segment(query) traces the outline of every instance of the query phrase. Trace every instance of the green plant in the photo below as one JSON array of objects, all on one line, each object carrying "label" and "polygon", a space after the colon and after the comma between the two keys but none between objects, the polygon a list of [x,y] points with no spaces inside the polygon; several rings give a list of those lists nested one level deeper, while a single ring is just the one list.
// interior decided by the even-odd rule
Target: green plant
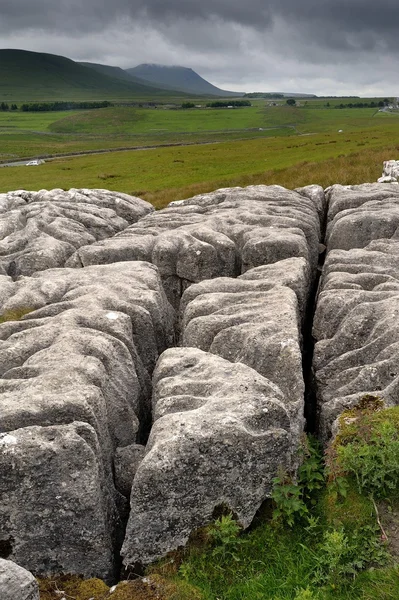
[{"label": "green plant", "polygon": [[338,461],[344,471],[354,476],[360,492],[369,493],[376,497],[386,497],[391,492],[398,488],[399,480],[399,433],[394,423],[385,420],[374,424],[370,422],[370,428],[364,436],[364,426],[350,443],[338,447],[337,452]]},{"label": "green plant", "polygon": [[275,504],[273,515],[274,520],[286,522],[291,528],[294,524],[296,519],[306,517],[309,519],[309,505],[314,505],[316,501],[314,496],[316,492],[322,488],[324,481],[322,455],[320,447],[317,441],[310,437],[304,437],[299,452],[301,460],[300,468],[299,466],[296,482],[291,475],[282,469],[280,469],[277,475],[273,480],[273,485],[272,498]]},{"label": "green plant", "polygon": [[368,494],[376,498],[389,496],[399,485],[399,408],[381,409],[381,401],[370,396],[358,407],[343,414],[340,420],[340,432],[336,439],[327,452],[327,467],[329,482],[335,486],[338,494],[345,496],[348,486],[348,477],[353,477],[356,482],[359,493]]},{"label": "green plant", "polygon": [[26,315],[34,311],[34,308],[22,307],[11,309],[12,310],[7,310],[0,315],[0,324],[10,321],[17,321],[21,319]]},{"label": "green plant", "polygon": [[322,452],[319,442],[314,438],[310,436],[303,439],[300,451],[302,458],[302,462],[298,470],[298,484],[302,489],[302,495],[305,500],[309,500],[314,505],[316,501],[314,497],[315,492],[319,490],[323,487],[325,479],[324,474],[324,466]]},{"label": "green plant", "polygon": [[351,550],[348,538],[345,534],[343,530],[333,530],[325,532],[321,543],[314,555],[315,559],[314,583],[320,585],[331,584],[335,586],[341,576],[355,573],[350,558],[351,554]]},{"label": "green plant", "polygon": [[233,517],[232,513],[220,517],[209,527],[208,534],[213,546],[212,551],[212,556],[215,558],[220,558],[223,560],[228,557],[230,557],[234,560],[238,560],[237,549],[239,545],[243,543],[243,541],[239,536],[241,531],[241,527]]},{"label": "green plant", "polygon": [[287,523],[292,528],[297,518],[301,518],[308,514],[308,510],[303,498],[303,490],[286,471],[280,470],[277,476],[273,480],[273,485],[272,498],[275,504],[275,508],[273,512],[273,520],[280,521]]}]

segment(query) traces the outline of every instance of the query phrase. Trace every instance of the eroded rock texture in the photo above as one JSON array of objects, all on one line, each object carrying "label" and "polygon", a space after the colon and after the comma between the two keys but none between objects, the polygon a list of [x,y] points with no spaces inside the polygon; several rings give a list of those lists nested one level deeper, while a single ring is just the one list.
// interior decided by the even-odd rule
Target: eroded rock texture
[{"label": "eroded rock texture", "polygon": [[113,236],[152,211],[153,207],[143,200],[117,192],[105,190],[72,189],[68,191],[56,189],[49,191],[29,192],[23,190],[0,194],[0,274],[7,274],[14,278],[20,275],[30,275],[35,272],[50,268],[63,266],[68,258],[80,247]]},{"label": "eroded rock texture", "polygon": [[250,270],[237,279],[219,278],[192,285],[183,295],[181,308],[182,322],[181,344],[186,347],[195,347],[222,357],[233,362],[240,362],[249,366],[278,386],[283,394],[285,405],[292,420],[292,425],[298,435],[303,431],[304,397],[304,385],[302,369],[302,319],[310,294],[310,267],[304,258],[291,258]]},{"label": "eroded rock texture", "polygon": [[314,269],[317,264],[320,229],[319,212],[324,200],[323,190],[318,186],[310,186],[296,192],[277,186],[250,186],[246,188],[226,188],[177,203],[144,218],[111,239],[80,248],[68,261],[68,265],[75,267],[115,262],[123,260],[145,260],[158,266],[169,301],[176,307],[184,290],[192,283],[223,276],[235,277],[255,267],[295,256],[305,258]]},{"label": "eroded rock texture", "polygon": [[0,559],[0,596],[2,600],[39,600],[39,592],[38,583],[31,573],[11,561]]},{"label": "eroded rock texture", "polygon": [[[316,274],[321,227],[325,211],[325,195],[318,185],[292,192],[276,185],[221,190],[176,203],[127,227],[148,211],[146,203],[139,204],[140,215],[128,216],[132,202],[116,198],[111,208],[89,203],[76,204],[82,194],[49,202],[45,214],[66,203],[74,226],[67,225],[65,237],[54,237],[57,250],[44,250],[42,232],[37,247],[0,262],[0,333],[0,469],[7,476],[0,483],[0,541],[9,548],[9,556],[36,573],[78,572],[110,579],[115,565],[114,558],[120,547],[127,498],[130,493],[131,511],[122,553],[125,565],[146,564],[186,542],[192,530],[211,521],[215,509],[222,505],[234,511],[244,527],[248,526],[263,500],[270,495],[272,479],[280,466],[295,470],[299,436],[303,429],[304,385],[302,373],[302,331]],[[181,348],[165,350],[175,344],[175,314],[167,299],[177,308],[181,301]],[[40,205],[39,199],[27,202],[17,194],[6,200],[20,202],[23,210]],[[58,250],[58,242],[74,244],[73,253]],[[92,225],[92,214],[99,210],[101,224]],[[151,374],[157,359],[151,408]],[[34,271],[66,263],[66,268]],[[36,238],[27,227],[27,240]],[[64,221],[53,226],[63,232]],[[19,273],[33,275],[15,280]],[[153,426],[146,445],[151,418]]]},{"label": "eroded rock texture", "polygon": [[211,520],[215,508],[224,504],[233,510],[242,524],[248,527],[262,502],[270,493],[272,479],[280,464],[290,469],[293,445],[288,411],[284,405],[285,398],[278,388],[251,368],[239,363],[233,364],[217,356],[193,348],[169,349],[161,356],[154,374],[154,390],[153,399],[154,421],[144,459],[139,466],[133,483],[131,499],[131,511],[122,553],[126,566],[138,562],[146,564],[187,543],[190,532]]},{"label": "eroded rock texture", "polygon": [[399,188],[388,184],[365,184],[357,186],[347,186],[335,185],[330,188],[327,194],[329,201],[328,220],[326,242],[328,250],[337,249],[349,250],[353,248],[365,248],[372,240],[383,239],[399,239]]},{"label": "eroded rock texture", "polygon": [[[209,522],[217,505],[224,505],[233,510],[244,527],[248,526],[261,503],[270,493],[271,481],[280,466],[295,469],[299,439],[304,427],[304,385],[302,367],[302,330],[314,280],[319,250],[319,240],[325,200],[323,191],[316,186],[301,189],[301,194],[277,187],[256,186],[244,189],[223,190],[179,203],[141,222],[107,243],[81,249],[78,254],[86,260],[105,258],[110,246],[142,251],[159,266],[166,289],[176,304],[185,288],[180,305],[181,348],[163,353],[156,370],[153,402],[154,422],[144,460],[138,467],[132,487],[130,519],[122,552],[125,564],[148,563],[185,543],[192,530]],[[169,288],[170,278],[182,278],[177,287]],[[143,222],[152,225],[152,237],[144,226]]]},{"label": "eroded rock texture", "polygon": [[[334,186],[330,210],[331,216],[328,242],[331,248],[343,247],[343,250],[332,249],[327,256],[314,323],[313,334],[317,342],[315,349],[314,366],[317,387],[320,433],[325,441],[334,433],[338,416],[347,408],[351,408],[368,396],[380,398],[389,406],[399,403],[399,196],[394,188],[378,185],[348,187]],[[355,249],[346,250],[349,245]]]},{"label": "eroded rock texture", "polygon": [[114,453],[117,448],[134,444],[145,435],[149,418],[150,376],[159,354],[174,342],[174,313],[166,299],[156,268],[148,263],[125,263],[90,267],[86,269],[54,269],[14,282],[2,296],[0,336],[0,464],[0,539],[10,547],[9,557],[37,573],[72,572],[111,578],[113,569],[115,549],[119,546],[126,500],[115,488],[113,474]]}]

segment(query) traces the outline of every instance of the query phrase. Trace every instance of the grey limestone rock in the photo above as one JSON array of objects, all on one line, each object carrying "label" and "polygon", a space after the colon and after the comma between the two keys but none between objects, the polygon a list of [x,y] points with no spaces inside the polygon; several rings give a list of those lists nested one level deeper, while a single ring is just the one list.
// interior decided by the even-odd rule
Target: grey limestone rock
[{"label": "grey limestone rock", "polygon": [[76,267],[127,260],[143,260],[151,262],[158,267],[169,299],[176,308],[181,295],[190,284],[222,276],[235,277],[255,267],[293,257],[304,257],[314,270],[317,264],[320,230],[319,205],[322,201],[319,189],[300,194],[278,186],[250,186],[246,188],[228,188],[194,197],[147,216],[111,239],[80,248],[68,261],[68,266]]},{"label": "grey limestone rock", "polygon": [[344,250],[333,250],[328,254],[312,332],[316,341],[314,360],[314,367],[317,389],[320,431],[325,442],[335,430],[335,420],[345,409],[355,407],[364,396],[378,397],[388,406],[399,404],[399,240],[375,240],[363,249]]},{"label": "grey limestone rock", "polygon": [[280,464],[289,469],[292,463],[293,447],[290,417],[284,403],[284,397],[277,387],[250,368],[240,363],[231,363],[217,356],[192,348],[168,349],[160,358],[154,376],[153,408],[154,422],[146,449],[146,454],[135,475],[131,496],[131,510],[122,555],[127,566],[137,563],[147,564],[186,543],[191,532],[211,521],[215,508],[225,506],[234,512],[242,526],[247,527],[265,498],[270,494],[272,481]]},{"label": "grey limestone rock", "polygon": [[322,223],[324,220],[326,215],[327,205],[327,199],[323,188],[319,185],[314,184],[299,188],[297,188],[293,191],[295,191],[302,195],[307,197],[312,200],[316,207],[321,221]]},{"label": "grey limestone rock", "polygon": [[104,190],[72,189],[68,191],[55,189],[48,191],[31,192],[23,190],[0,194],[0,268],[10,276],[29,275],[35,272],[64,265],[66,261],[79,247],[113,236],[152,211],[153,207],[143,200],[120,193]]},{"label": "grey limestone rock", "polygon": [[0,594],[1,600],[39,600],[39,590],[37,581],[31,573],[13,562],[8,560],[0,559]]},{"label": "grey limestone rock", "polygon": [[114,576],[113,553],[116,532],[122,533],[116,494],[108,484],[100,459],[101,453],[94,429],[86,423],[74,422],[67,425],[22,428],[0,435],[0,523],[1,544],[9,547],[9,558],[38,575],[50,575],[56,573],[81,573],[88,577],[95,576],[109,580]]},{"label": "grey limestone rock", "polygon": [[[117,539],[121,531],[121,522],[115,516],[109,519],[107,533],[101,538],[108,546],[95,561],[95,552],[85,554],[85,547],[91,535],[97,535],[96,525],[90,521],[100,517],[88,504],[68,506],[81,492],[79,486],[87,485],[97,503],[109,502],[97,496],[111,497],[123,516],[126,501],[115,490],[113,475],[115,450],[138,442],[145,433],[150,417],[150,377],[157,358],[174,341],[174,312],[166,299],[156,267],[146,262],[125,263],[89,267],[85,269],[54,269],[23,278],[11,284],[11,292],[0,307],[4,322],[0,326],[0,431],[14,436],[13,431],[19,430],[18,469],[15,473],[15,495],[20,480],[20,489],[29,486],[29,497],[10,503],[0,502],[0,532],[7,529],[14,542],[13,557],[24,566],[44,572],[68,571],[103,577],[110,574],[115,546],[110,537]],[[92,481],[82,465],[76,468],[80,478],[88,477],[87,482],[70,480],[68,493],[63,504],[54,501],[54,495],[49,496],[47,510],[40,513],[44,500],[39,474],[33,483],[29,476],[32,458],[28,456],[30,436],[46,436],[50,430],[59,432],[58,441],[47,454],[49,484],[58,477],[56,470],[64,459],[62,437],[73,421],[81,421],[91,432],[91,467],[101,471],[101,480]],[[46,537],[47,551],[30,564],[28,538],[34,532],[19,526],[38,510],[43,527],[54,533]],[[66,537],[58,550],[65,517],[71,511],[87,534],[82,545],[77,535],[75,544],[73,535]],[[0,444],[0,461],[7,461],[10,454],[8,447]]]},{"label": "grey limestone rock", "polygon": [[304,394],[304,385],[302,369],[302,337],[299,298],[303,312],[307,304],[309,293],[309,268],[303,258],[294,258],[251,270],[237,279],[220,278],[192,285],[183,295],[181,308],[182,322],[181,344],[185,347],[195,347],[222,357],[229,361],[244,363],[278,386],[284,395],[284,403],[295,426],[298,441],[303,430]]},{"label": "grey limestone rock", "polygon": [[396,180],[399,178],[399,161],[395,160],[387,160],[389,161],[384,161],[383,165],[383,169],[382,178],[386,177],[388,178],[389,177]]},{"label": "grey limestone rock", "polygon": [[335,185],[328,191],[329,205],[327,232],[327,246],[329,250],[336,249],[348,250],[352,248],[362,248],[368,245],[371,241],[382,238],[389,239],[399,239],[399,188],[390,184],[366,184],[355,186],[343,186]]}]

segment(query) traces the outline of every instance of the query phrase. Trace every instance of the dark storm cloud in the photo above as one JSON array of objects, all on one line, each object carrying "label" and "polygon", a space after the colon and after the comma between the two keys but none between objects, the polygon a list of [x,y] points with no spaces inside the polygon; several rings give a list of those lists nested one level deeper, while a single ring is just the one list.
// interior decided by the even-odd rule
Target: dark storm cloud
[{"label": "dark storm cloud", "polygon": [[382,5],[374,0],[246,0],[157,0],[47,0],[0,0],[0,26],[2,30],[32,28],[50,29],[69,31],[96,30],[107,27],[112,21],[127,19],[133,22],[145,20],[156,27],[175,22],[176,20],[185,21],[218,19],[224,22],[244,25],[266,30],[271,26],[276,17],[300,27],[317,27],[313,33],[319,38],[324,38],[318,28],[322,28],[326,32],[335,31],[337,36],[325,35],[326,42],[331,44],[335,37],[338,43],[342,43],[343,34],[349,35],[348,44],[351,45],[350,35],[369,34],[358,38],[361,46],[373,43],[380,37],[386,35],[396,38],[396,30],[399,17],[399,3],[395,0],[386,0]]},{"label": "dark storm cloud", "polygon": [[323,93],[332,92],[376,93],[384,82],[394,82],[391,75],[399,70],[395,54],[399,44],[397,25],[399,18],[399,0],[387,0],[381,5],[373,0],[32,0],[0,0],[0,32],[1,46],[60,54],[75,59],[128,67],[144,62],[189,65],[216,84],[236,89],[285,89]]}]

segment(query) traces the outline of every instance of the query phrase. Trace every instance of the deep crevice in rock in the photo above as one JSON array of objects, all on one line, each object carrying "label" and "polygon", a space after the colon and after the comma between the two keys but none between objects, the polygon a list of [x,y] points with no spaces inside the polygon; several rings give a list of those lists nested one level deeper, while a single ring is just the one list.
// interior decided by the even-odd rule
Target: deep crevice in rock
[{"label": "deep crevice in rock", "polygon": [[310,290],[306,313],[303,325],[303,350],[302,355],[303,375],[305,387],[304,407],[305,425],[305,432],[317,436],[318,432],[317,415],[317,398],[313,370],[313,364],[314,350],[316,341],[312,334],[313,323],[317,305],[320,283],[327,252],[325,244],[328,212],[328,201],[324,210],[323,219],[320,224],[321,226],[321,234],[319,246],[319,256],[317,269],[313,284]]}]

